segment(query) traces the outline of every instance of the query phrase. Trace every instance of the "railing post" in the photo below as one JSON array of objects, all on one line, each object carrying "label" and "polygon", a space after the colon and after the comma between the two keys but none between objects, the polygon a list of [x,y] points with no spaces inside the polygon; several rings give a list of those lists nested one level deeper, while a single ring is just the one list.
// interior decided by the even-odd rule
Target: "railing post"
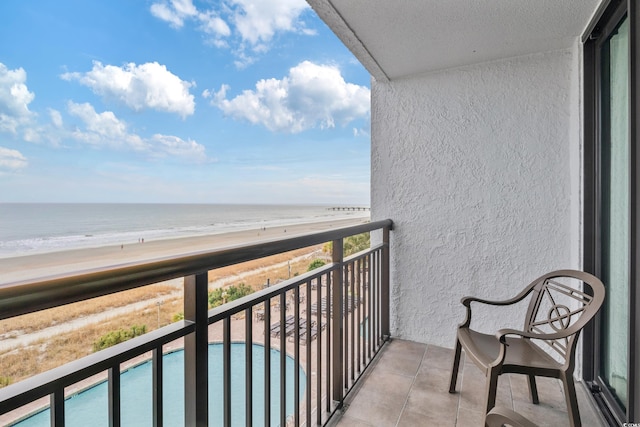
[{"label": "railing post", "polygon": [[162,427],[164,423],[163,418],[164,418],[163,403],[163,351],[162,344],[153,350],[152,355],[152,369],[153,399],[153,420],[152,427]]},{"label": "railing post", "polygon": [[208,426],[208,420],[208,287],[208,275],[206,272],[184,277],[184,319],[195,323],[195,332],[185,336],[184,341],[185,387],[185,426]]},{"label": "railing post", "polygon": [[389,239],[390,231],[389,227],[383,227],[383,243],[382,254],[381,277],[381,334],[386,341],[390,336],[390,254]]},{"label": "railing post", "polygon": [[64,411],[65,407],[64,388],[60,388],[50,395],[50,425],[56,427],[64,427],[65,423],[65,415]]},{"label": "railing post", "polygon": [[108,400],[109,422],[109,427],[121,427],[121,405],[120,364],[118,363],[115,365],[108,369]]},{"label": "railing post", "polygon": [[332,262],[338,266],[332,273],[332,290],[331,311],[332,317],[331,321],[332,337],[332,353],[333,369],[332,373],[333,395],[333,399],[341,408],[343,401],[344,392],[343,375],[343,363],[344,359],[343,354],[344,350],[343,345],[343,263],[343,239],[339,239],[332,242]]}]

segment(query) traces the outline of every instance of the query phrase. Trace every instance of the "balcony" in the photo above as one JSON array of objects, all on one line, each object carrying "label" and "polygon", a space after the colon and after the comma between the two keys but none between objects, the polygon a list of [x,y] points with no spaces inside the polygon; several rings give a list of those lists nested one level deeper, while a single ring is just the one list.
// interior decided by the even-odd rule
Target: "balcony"
[{"label": "balcony", "polygon": [[[483,425],[482,399],[485,378],[475,366],[465,364],[459,379],[460,392],[453,395],[447,392],[452,354],[448,348],[389,338],[389,235],[391,220],[378,222],[270,242],[73,274],[34,282],[8,284],[0,288],[0,313],[6,318],[183,276],[185,319],[0,390],[0,424],[5,425],[43,408],[50,409],[51,425],[64,426],[68,418],[66,398],[99,381],[108,383],[108,413],[110,426],[124,424],[122,372],[133,364],[151,360],[152,417],[154,426],[172,425],[162,398],[167,381],[162,354],[177,348],[184,349],[184,425],[327,425],[352,426]],[[207,271],[213,269],[329,241],[333,242],[333,263],[211,310],[207,310]],[[560,383],[549,379],[540,378],[540,405],[529,404],[525,379],[515,375],[504,376],[499,383],[498,405],[512,408],[543,425],[568,425]],[[232,358],[231,344],[248,341],[261,346],[259,363],[250,346],[245,346],[241,369],[244,373],[241,422],[233,409],[231,365],[238,369]],[[222,345],[221,409],[211,410],[208,403],[210,367],[207,362],[210,342]],[[371,231],[380,243],[363,252],[344,258],[342,251],[344,237]],[[580,408],[584,426],[604,426],[579,386]],[[299,367],[292,376],[285,368],[289,360]],[[282,404],[293,390],[293,405]],[[254,388],[261,388],[262,396],[257,403]],[[254,372],[256,364],[265,370],[259,377]],[[257,404],[265,412],[253,413]]]}]

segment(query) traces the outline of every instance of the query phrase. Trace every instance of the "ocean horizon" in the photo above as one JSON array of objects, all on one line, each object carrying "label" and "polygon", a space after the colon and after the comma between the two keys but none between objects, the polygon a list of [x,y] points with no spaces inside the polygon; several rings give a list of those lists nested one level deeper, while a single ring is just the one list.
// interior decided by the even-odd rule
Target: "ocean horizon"
[{"label": "ocean horizon", "polygon": [[4,258],[74,249],[134,243],[148,241],[216,234],[292,224],[299,224],[370,216],[368,210],[354,211],[331,210],[329,205],[272,205],[224,204],[112,203],[0,203],[0,258]]}]

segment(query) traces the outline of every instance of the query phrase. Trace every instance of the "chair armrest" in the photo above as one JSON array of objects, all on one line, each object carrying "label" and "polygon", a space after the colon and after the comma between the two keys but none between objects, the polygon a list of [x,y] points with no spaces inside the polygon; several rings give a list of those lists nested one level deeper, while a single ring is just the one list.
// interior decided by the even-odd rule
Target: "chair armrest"
[{"label": "chair armrest", "polygon": [[531,291],[529,288],[514,297],[506,300],[494,301],[496,300],[487,300],[475,297],[470,296],[466,296],[461,299],[461,303],[468,308],[472,302],[478,302],[484,304],[490,305],[501,306],[510,305],[518,302],[525,298]]},{"label": "chair armrest", "polygon": [[506,328],[504,329],[500,329],[495,335],[498,340],[502,343],[506,343],[505,339],[507,335],[517,335],[526,338],[545,340],[554,340],[564,338],[575,333],[569,328],[562,332],[556,333],[550,333],[546,334],[538,333],[533,333],[520,330]]},{"label": "chair armrest", "polygon": [[498,301],[486,300],[479,298],[470,296],[466,296],[461,299],[461,304],[468,307],[470,306],[471,302],[476,302],[489,305],[506,305],[511,304],[511,300],[503,301]]},{"label": "chair armrest", "polygon": [[472,316],[471,309],[471,303],[476,302],[488,305],[499,306],[504,306],[513,304],[518,302],[525,298],[531,291],[532,287],[528,289],[526,289],[519,294],[512,298],[507,300],[497,301],[487,300],[475,297],[470,296],[466,296],[461,299],[461,304],[466,307],[466,316],[465,321],[458,327],[465,328],[470,327],[471,317]]}]

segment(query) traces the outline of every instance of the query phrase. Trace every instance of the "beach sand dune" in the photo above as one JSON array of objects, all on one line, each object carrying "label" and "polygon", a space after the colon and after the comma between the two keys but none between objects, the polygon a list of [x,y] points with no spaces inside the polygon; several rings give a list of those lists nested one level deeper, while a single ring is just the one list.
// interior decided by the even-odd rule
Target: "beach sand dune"
[{"label": "beach sand dune", "polygon": [[19,281],[33,280],[71,272],[112,266],[207,250],[219,249],[226,247],[271,240],[280,237],[290,237],[363,223],[369,219],[355,218],[311,223],[288,225],[263,229],[257,229],[202,236],[188,237],[153,241],[147,240],[142,243],[70,250],[0,259],[0,286]]}]

